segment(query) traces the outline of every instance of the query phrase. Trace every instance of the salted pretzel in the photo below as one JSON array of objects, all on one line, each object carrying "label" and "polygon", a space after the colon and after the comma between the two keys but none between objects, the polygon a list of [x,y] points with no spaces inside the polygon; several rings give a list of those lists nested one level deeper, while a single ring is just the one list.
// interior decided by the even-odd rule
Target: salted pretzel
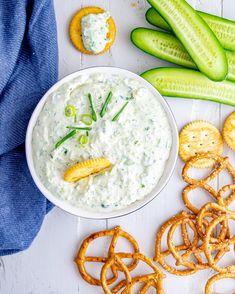
[{"label": "salted pretzel", "polygon": [[[223,194],[227,191],[230,190],[234,191],[235,189],[235,185],[229,185],[224,187],[217,192],[211,187],[208,183],[219,174],[222,170],[227,169],[231,175],[234,181],[235,179],[235,171],[231,165],[226,157],[224,158],[220,156],[214,154],[208,153],[201,153],[194,157],[189,160],[185,165],[183,169],[182,176],[185,181],[190,184],[184,188],[182,195],[183,200],[187,208],[193,212],[193,213],[197,214],[199,213],[197,226],[200,237],[203,237],[203,232],[202,225],[206,226],[206,221],[205,217],[209,217],[208,212],[204,209],[202,210],[196,207],[189,201],[188,195],[193,189],[201,188],[208,192],[214,202],[219,204],[219,206],[227,208],[235,198],[235,192],[234,192],[226,199],[223,198]],[[203,179],[197,180],[192,178],[188,176],[188,169],[192,166],[194,162],[203,158],[212,158],[215,162],[215,166],[211,173],[207,177]],[[222,234],[226,232],[228,229],[225,221],[224,221]],[[210,212],[210,217],[216,218],[216,214],[213,214],[213,211]],[[215,237],[214,239],[211,241],[215,241]],[[229,232],[226,233],[229,234]]]},{"label": "salted pretzel", "polygon": [[[216,226],[222,222],[231,220],[235,221],[235,215],[233,214],[222,214],[222,215],[212,221],[209,225],[207,229],[206,234],[204,240],[204,251],[208,261],[209,266],[212,268],[216,271],[220,273],[229,273],[233,271],[235,271],[235,264],[224,267],[219,266],[218,264],[212,256],[213,246],[210,241],[211,235]],[[231,245],[235,245],[235,235],[232,237],[223,239],[219,244],[225,247],[226,248]]]},{"label": "salted pretzel", "polygon": [[[196,221],[198,232],[202,239],[203,237],[204,239],[205,233],[202,228],[203,226],[203,221],[204,217],[208,215],[208,214],[212,216],[212,219],[216,219],[220,214],[225,214],[230,213],[227,209],[226,207],[216,204],[218,203],[208,202],[203,206],[197,215]],[[219,238],[212,237],[210,238],[210,242],[213,243],[217,243],[221,240],[222,240],[227,236],[229,235],[229,231],[228,224],[226,218],[225,218],[222,224],[222,226],[220,234],[218,237]]]},{"label": "salted pretzel", "polygon": [[[197,236],[197,231],[195,223],[196,222],[192,219],[186,219],[182,220],[182,219],[174,223],[171,227],[168,233],[167,239],[168,247],[170,251],[176,260],[176,265],[181,265],[192,269],[196,269],[200,270],[205,269],[208,267],[208,263],[205,263],[202,258],[201,253],[203,253],[203,243],[201,246],[199,243],[200,240],[198,234]],[[189,226],[192,230],[194,234],[194,238],[192,243],[190,243],[190,245],[184,254],[179,254],[179,249],[178,251],[177,246],[174,245],[173,238],[174,233],[177,227],[180,225],[182,226],[183,223],[190,225]],[[218,256],[216,256],[215,260],[221,258],[221,254],[220,249],[224,250],[224,246],[221,246],[217,244],[213,245],[213,250],[219,250]],[[188,259],[191,255],[194,255],[198,262],[198,263],[189,262]],[[186,235],[189,241],[189,237],[187,232],[185,232],[185,236]]]},{"label": "salted pretzel", "polygon": [[[200,238],[203,241],[205,234],[207,228],[212,220],[218,217],[218,213],[215,212],[217,211],[212,211],[208,210],[203,206],[197,215],[196,220],[197,231]],[[212,233],[211,242],[214,243],[218,243],[218,238],[213,234]],[[227,232],[227,225],[225,222],[225,224],[223,227],[223,231]],[[220,238],[222,238],[223,237],[222,232],[219,237]],[[207,206],[207,204],[204,205]]]},{"label": "salted pretzel", "polygon": [[[100,286],[101,284],[101,280],[94,277],[88,273],[85,267],[85,262],[97,262],[104,263],[114,254],[116,245],[119,237],[123,237],[129,241],[133,248],[134,253],[139,253],[139,246],[137,242],[131,235],[124,231],[118,226],[113,229],[97,232],[92,234],[83,241],[80,247],[76,258],[75,259],[79,271],[83,279],[90,284]],[[91,242],[98,238],[110,236],[111,235],[112,239],[109,246],[109,247],[107,256],[103,257],[99,256],[86,256],[87,249]],[[113,275],[106,283],[111,284],[116,281],[117,277],[118,277],[117,273],[117,269],[114,264],[111,268]],[[129,271],[133,270],[138,264],[138,260],[133,259],[131,264],[127,266],[128,270]]]},{"label": "salted pretzel", "polygon": [[[173,253],[169,250],[169,249],[165,251],[162,250],[162,239],[165,232],[174,224],[178,221],[182,220],[195,219],[195,215],[190,214],[184,211],[178,214],[179,215],[174,216],[163,224],[159,230],[156,237],[156,245],[154,261],[158,262],[165,270],[175,275],[179,275],[181,276],[193,274],[199,269],[194,268],[194,269],[187,267],[185,268],[187,269],[178,269],[170,265],[165,261],[165,257]],[[181,226],[183,244],[174,247],[177,252],[182,251],[186,251],[187,253],[190,249],[198,244],[198,239],[197,235],[194,235],[194,239],[190,242],[185,230],[185,222],[182,221]],[[199,256],[195,256],[197,260],[197,258],[199,258],[199,262],[201,262],[201,258]],[[178,263],[175,265],[179,265]]]},{"label": "salted pretzel", "polygon": [[[235,279],[235,271],[234,273],[230,272],[232,273],[221,273],[214,276],[209,279],[206,284],[205,289],[205,294],[212,294],[211,289],[212,285],[217,281],[224,279],[226,279],[230,278]],[[234,290],[235,292],[235,287],[234,286]],[[234,293],[233,294],[235,293],[234,291]]]},{"label": "salted pretzel", "polygon": [[[161,284],[162,280],[157,280],[156,282],[156,275],[154,274],[148,274],[150,275],[145,275],[132,278],[132,289],[135,284],[143,284],[142,288],[140,289],[139,294],[145,294],[148,290],[151,287],[156,289],[157,293],[161,293],[164,294],[164,290],[159,288],[162,288]],[[127,281],[123,280],[117,284],[112,290],[112,293],[115,294],[117,293],[125,287]]]},{"label": "salted pretzel", "polygon": [[[223,187],[218,191],[218,204],[227,208],[228,210],[229,208],[229,207],[235,199],[235,184],[231,184]],[[223,197],[224,194],[229,191],[233,192],[226,198]]]},{"label": "salted pretzel", "polygon": [[[120,252],[112,255],[103,266],[101,272],[101,276],[102,286],[106,294],[116,293],[122,289],[122,293],[132,293],[132,290],[135,284],[139,283],[144,284],[139,293],[143,294],[146,293],[149,288],[152,287],[156,289],[158,293],[164,293],[162,286],[162,281],[165,276],[151,259],[147,257],[141,253],[124,253]],[[147,264],[151,269],[153,273],[143,275],[132,278],[129,271],[127,267],[121,259],[131,259],[141,261]],[[118,270],[124,272],[125,280],[120,281],[111,291],[109,287],[106,276],[108,271],[114,264]]]},{"label": "salted pretzel", "polygon": [[[235,180],[235,171],[230,163],[228,159],[228,157],[222,157],[218,155],[210,153],[201,153],[191,158],[185,165],[182,171],[182,177],[185,182],[189,184],[195,185],[197,184],[203,187],[204,186],[210,182],[220,174],[220,172],[226,169],[231,175],[233,179],[234,182]],[[189,170],[192,166],[197,160],[203,159],[204,158],[213,159],[215,162],[214,168],[213,168],[211,173],[203,179],[194,179],[189,176],[188,173]]]},{"label": "salted pretzel", "polygon": [[[219,204],[220,206],[225,207],[228,209],[229,205],[234,201],[235,201],[235,184],[233,184],[227,185],[223,187],[217,192],[210,186],[206,184],[196,184],[194,185],[192,184],[185,187],[182,193],[182,198],[184,203],[186,207],[194,213],[196,214],[198,213],[200,209],[196,207],[189,201],[188,194],[192,191],[198,188],[201,188],[208,192],[208,193],[214,202]],[[232,191],[231,195],[229,197],[225,198],[222,196],[228,191]]]},{"label": "salted pretzel", "polygon": [[218,194],[212,187],[204,183],[199,183],[201,184],[195,183],[197,184],[191,184],[185,187],[182,193],[182,198],[185,205],[185,206],[195,214],[197,214],[200,209],[194,206],[189,200],[188,194],[194,190],[200,188],[201,188],[208,192],[208,194],[211,198],[212,200],[216,202],[219,201],[220,196]]},{"label": "salted pretzel", "polygon": [[[198,246],[199,239],[196,227],[193,221],[194,218],[195,220],[195,215],[191,218],[186,219],[181,219],[177,221],[173,224],[172,225],[168,233],[167,237],[167,241],[168,247],[170,251],[176,260],[178,264],[187,267],[191,269],[201,270],[207,268],[208,264],[203,263],[202,259],[199,255],[200,251],[196,251],[195,249],[199,247]],[[186,253],[182,256],[177,249],[173,242],[173,236],[175,231],[180,224],[181,226],[183,222],[188,224],[191,229],[192,230],[194,235],[194,239],[192,243],[186,251]],[[197,253],[197,254],[196,258],[201,260],[197,263],[196,263],[188,261],[186,257],[188,257],[192,254],[195,254],[193,253]],[[187,238],[189,238],[187,232],[184,234],[187,234]]]},{"label": "salted pretzel", "polygon": [[118,270],[123,272],[125,276],[125,281],[124,279],[125,286],[125,290],[121,293],[129,294],[132,286],[132,278],[127,266],[125,264],[122,260],[119,254],[113,254],[106,262],[102,268],[101,273],[101,284],[103,289],[106,294],[111,294],[114,292],[113,291],[109,289],[108,285],[109,283],[106,277],[108,269],[114,267],[118,268]]}]

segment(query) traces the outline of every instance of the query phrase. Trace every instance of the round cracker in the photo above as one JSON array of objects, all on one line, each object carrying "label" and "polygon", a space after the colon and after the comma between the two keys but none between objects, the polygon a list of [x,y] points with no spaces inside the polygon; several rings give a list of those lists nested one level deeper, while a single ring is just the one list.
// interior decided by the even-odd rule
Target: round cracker
[{"label": "round cracker", "polygon": [[84,46],[84,44],[82,39],[81,18],[85,16],[91,14],[96,14],[103,13],[106,11],[105,10],[99,7],[92,6],[90,7],[86,7],[79,10],[73,17],[70,23],[69,28],[69,32],[70,38],[73,44],[80,52],[91,55],[98,55],[103,53],[108,50],[113,44],[115,39],[116,33],[116,27],[113,18],[111,17],[107,20],[109,27],[109,32],[107,36],[107,37],[111,41],[107,43],[104,49],[100,52],[96,54],[87,50]]},{"label": "round cracker", "polygon": [[234,112],[230,114],[225,121],[223,128],[223,137],[225,141],[229,148],[235,151],[235,112]]},{"label": "round cracker", "polygon": [[68,182],[75,182],[87,177],[91,175],[94,175],[106,170],[107,169],[111,167],[111,164],[109,160],[105,158],[97,158],[95,159],[91,159],[80,162],[67,169],[64,174],[64,180]]},{"label": "round cracker", "polygon": [[[221,155],[223,151],[223,140],[221,135],[219,131],[215,126],[208,122],[199,120],[190,123],[185,126],[181,131],[179,137],[180,145],[179,150],[179,154],[183,161],[188,161],[192,157],[196,156],[198,154],[207,152],[216,154]],[[208,158],[204,158],[197,161],[193,164],[193,167],[198,168],[207,168],[212,167],[215,163],[213,159]]]}]

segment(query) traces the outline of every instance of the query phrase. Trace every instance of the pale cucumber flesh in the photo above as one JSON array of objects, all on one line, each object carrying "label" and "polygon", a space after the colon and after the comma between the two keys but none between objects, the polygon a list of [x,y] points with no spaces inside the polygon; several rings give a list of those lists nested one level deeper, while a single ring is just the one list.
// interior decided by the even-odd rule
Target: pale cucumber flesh
[{"label": "pale cucumber flesh", "polygon": [[227,58],[228,62],[228,74],[227,79],[235,82],[235,52],[230,51],[226,51]]},{"label": "pale cucumber flesh", "polygon": [[[198,13],[204,20],[215,34],[218,39],[223,47],[228,50],[233,51],[235,51],[235,21],[233,21],[223,18],[209,14],[203,12],[197,11]],[[168,31],[172,31],[171,27],[168,24],[162,17],[154,8],[150,8],[146,13],[146,20],[151,24],[158,27]]]},{"label": "pale cucumber flesh", "polygon": [[210,100],[212,101],[230,105],[235,107],[235,83],[228,81],[216,82],[209,79],[204,75],[200,72],[188,69],[174,68],[157,68],[144,72],[141,76],[153,85],[162,95],[172,97],[191,98],[195,99]]},{"label": "pale cucumber flesh", "polygon": [[152,7],[156,9],[171,27],[177,37],[181,42],[197,66],[199,70],[213,80],[223,80],[227,76],[228,70],[227,59],[224,50],[216,37],[209,27],[189,4],[184,0],[148,0]]},{"label": "pale cucumber flesh", "polygon": [[175,36],[162,32],[145,28],[137,28],[132,31],[131,35],[131,39],[134,44],[139,48],[145,52],[162,59],[186,67],[193,68],[197,68],[195,64],[181,43]]},{"label": "pale cucumber flesh", "polygon": [[[167,33],[145,28],[137,28],[132,31],[131,35],[131,39],[134,44],[139,48],[145,52],[154,56],[187,68],[197,69],[197,67],[190,56],[187,52],[184,47],[178,39],[174,36]],[[235,81],[235,52],[226,51],[228,62],[229,69],[227,79]]]}]

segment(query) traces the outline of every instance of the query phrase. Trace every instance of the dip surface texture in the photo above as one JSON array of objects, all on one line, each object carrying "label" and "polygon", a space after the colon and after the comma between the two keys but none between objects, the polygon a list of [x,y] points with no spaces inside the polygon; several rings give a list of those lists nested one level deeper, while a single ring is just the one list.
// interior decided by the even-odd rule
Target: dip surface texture
[{"label": "dip surface texture", "polygon": [[[33,131],[32,145],[34,165],[37,173],[44,186],[54,195],[59,198],[68,201],[73,205],[88,210],[99,211],[116,210],[126,207],[137,200],[144,198],[155,187],[163,173],[171,149],[172,137],[170,126],[164,110],[153,94],[143,85],[138,81],[128,78],[123,75],[117,75],[99,73],[90,75],[83,74],[61,86],[49,96],[39,116]],[[106,172],[97,176],[91,176],[75,183],[69,183],[64,181],[63,177],[65,170],[78,162],[92,158],[99,158],[102,157],[109,159],[113,166],[111,172]],[[88,92],[92,97],[97,116],[97,121],[92,123],[92,129],[89,133],[89,143],[83,148],[78,141],[78,137],[86,132],[82,130],[55,150],[54,145],[69,132],[66,126],[85,126],[80,119],[82,114],[89,114],[90,110],[88,98]],[[65,109],[68,104],[76,107],[78,121],[74,124],[74,117],[65,117]],[[114,94],[102,119],[99,113],[110,90]],[[129,102],[116,122],[111,120],[127,101]]]},{"label": "dip surface texture", "polygon": [[105,13],[93,14],[87,14],[89,15],[83,17],[81,21],[82,32],[82,36],[84,47],[89,51],[96,54],[104,50],[106,44],[111,41],[107,38],[107,35],[109,31],[109,26],[107,22],[107,21],[110,16],[111,15],[107,12],[103,12]]}]

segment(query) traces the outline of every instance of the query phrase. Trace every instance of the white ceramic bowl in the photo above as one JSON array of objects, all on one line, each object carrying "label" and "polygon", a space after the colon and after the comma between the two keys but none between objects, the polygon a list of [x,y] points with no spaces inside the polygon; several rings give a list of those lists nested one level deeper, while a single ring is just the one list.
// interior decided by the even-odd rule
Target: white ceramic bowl
[{"label": "white ceramic bowl", "polygon": [[[46,93],[39,102],[32,115],[28,127],[26,137],[26,154],[28,166],[35,183],[44,196],[55,205],[68,212],[77,216],[95,219],[103,219],[123,216],[141,208],[152,200],[157,196],[167,183],[174,169],[178,154],[178,132],[175,120],[169,107],[165,100],[152,85],[136,74],[126,70],[114,67],[94,67],[81,70],[67,76],[58,82],[52,87]],[[32,153],[32,132],[38,117],[49,95],[66,82],[75,78],[80,75],[97,73],[98,72],[114,74],[120,74],[133,79],[137,80],[152,92],[164,109],[167,115],[172,132],[172,146],[169,158],[166,164],[163,175],[152,192],[147,195],[142,199],[133,203],[127,207],[116,211],[108,212],[98,212],[88,211],[74,206],[69,203],[54,196],[41,182],[35,170]]]}]

